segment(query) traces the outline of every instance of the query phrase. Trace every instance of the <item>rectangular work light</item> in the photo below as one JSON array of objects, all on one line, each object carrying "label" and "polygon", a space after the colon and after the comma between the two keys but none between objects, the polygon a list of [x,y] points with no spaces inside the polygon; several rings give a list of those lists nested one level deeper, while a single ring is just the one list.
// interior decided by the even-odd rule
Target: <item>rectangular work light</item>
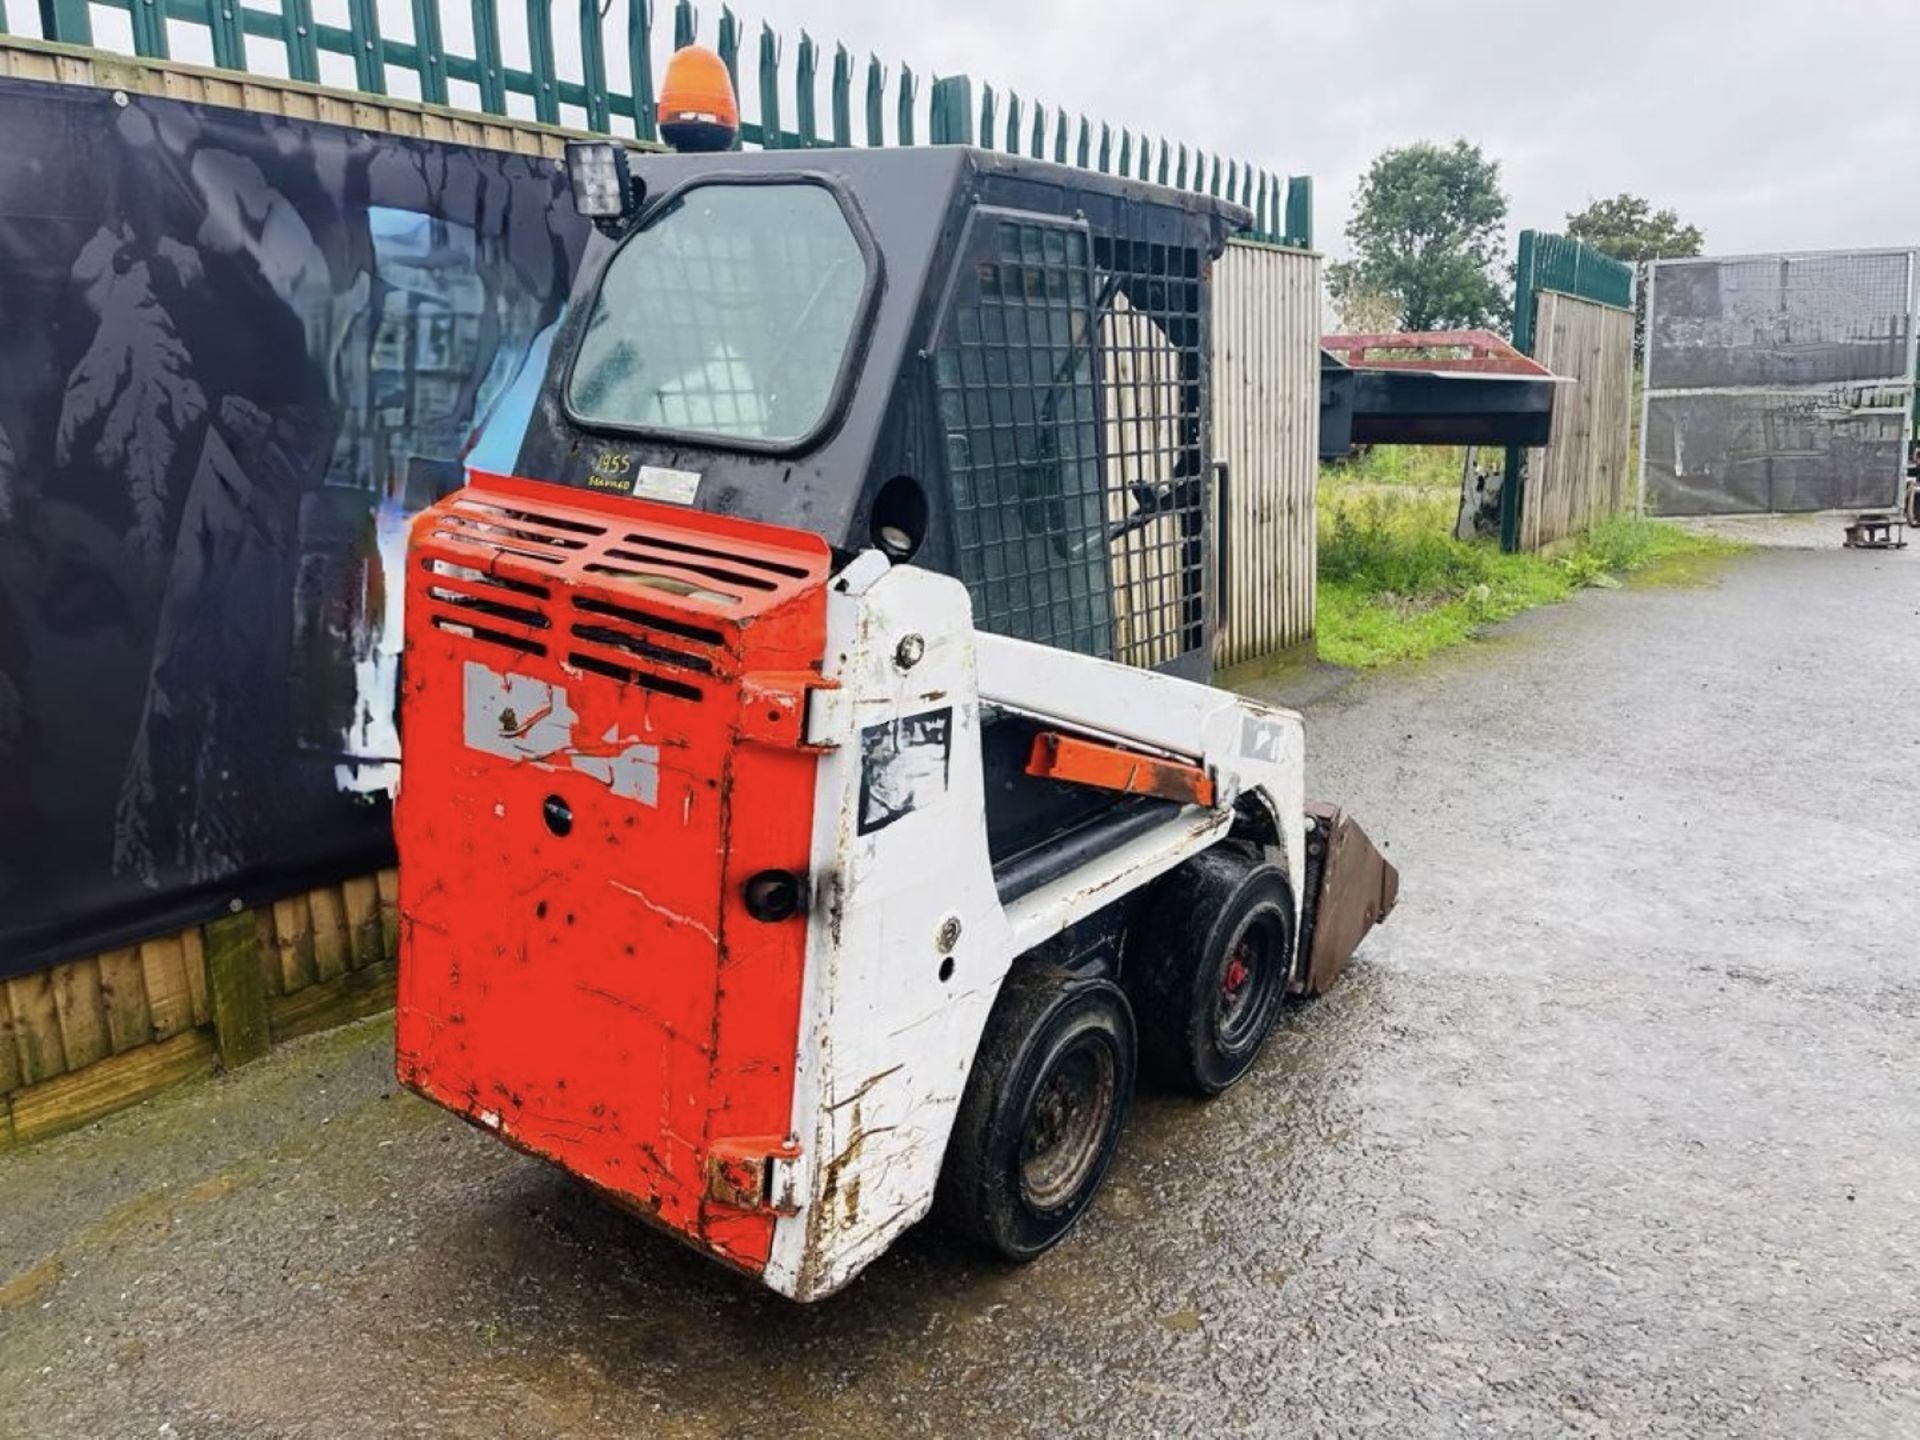
[{"label": "rectangular work light", "polygon": [[624,147],[611,141],[568,142],[565,151],[565,160],[576,209],[581,216],[597,223],[621,220],[629,214],[633,200],[631,179]]}]

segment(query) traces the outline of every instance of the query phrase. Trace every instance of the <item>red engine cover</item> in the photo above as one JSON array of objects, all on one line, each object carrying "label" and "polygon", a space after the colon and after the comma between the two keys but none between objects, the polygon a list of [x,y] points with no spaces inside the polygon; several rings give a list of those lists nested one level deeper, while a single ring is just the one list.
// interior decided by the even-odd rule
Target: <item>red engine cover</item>
[{"label": "red engine cover", "polygon": [[761,870],[808,871],[816,760],[803,744],[807,687],[820,684],[829,551],[818,537],[672,507],[478,475],[473,483],[417,518],[408,555],[402,722],[406,761],[396,813],[402,923],[397,1069],[402,1082],[566,1168],[738,1265],[764,1267],[776,1217],[753,1182],[757,1159],[789,1146],[806,933],[804,916],[767,923],[747,915],[743,884]]}]

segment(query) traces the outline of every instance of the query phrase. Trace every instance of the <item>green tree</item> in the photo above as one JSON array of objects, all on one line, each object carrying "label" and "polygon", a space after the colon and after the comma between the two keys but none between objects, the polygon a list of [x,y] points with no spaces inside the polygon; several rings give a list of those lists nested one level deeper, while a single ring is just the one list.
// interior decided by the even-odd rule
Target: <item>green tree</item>
[{"label": "green tree", "polygon": [[1415,331],[1504,325],[1510,309],[1503,263],[1508,202],[1499,182],[1499,165],[1476,146],[1460,139],[1448,147],[1425,142],[1383,152],[1372,163],[1356,190],[1354,214],[1345,231],[1354,256],[1328,267],[1328,286],[1336,307],[1344,313],[1352,300],[1371,293],[1391,298],[1397,307],[1400,326]]},{"label": "green tree", "polygon": [[1591,245],[1612,258],[1642,266],[1654,259],[1698,256],[1701,252],[1705,237],[1697,226],[1682,224],[1676,212],[1670,209],[1654,210],[1648,199],[1624,193],[1608,199],[1591,201],[1584,210],[1567,215],[1567,235]]}]

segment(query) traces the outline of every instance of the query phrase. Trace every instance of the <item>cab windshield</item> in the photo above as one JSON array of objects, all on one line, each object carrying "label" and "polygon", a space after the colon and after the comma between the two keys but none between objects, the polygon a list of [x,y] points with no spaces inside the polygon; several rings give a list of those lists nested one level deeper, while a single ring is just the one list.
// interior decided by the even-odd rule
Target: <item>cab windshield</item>
[{"label": "cab windshield", "polygon": [[867,280],[865,257],[835,195],[819,184],[713,184],[691,187],[621,246],[608,265],[571,372],[566,398],[575,418],[585,424],[783,447],[805,440],[824,424],[855,329]]}]

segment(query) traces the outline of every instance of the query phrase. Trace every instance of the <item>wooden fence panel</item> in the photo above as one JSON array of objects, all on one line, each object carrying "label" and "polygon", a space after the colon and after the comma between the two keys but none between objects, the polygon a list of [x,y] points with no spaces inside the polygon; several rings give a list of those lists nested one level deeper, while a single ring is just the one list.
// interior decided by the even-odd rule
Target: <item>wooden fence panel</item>
[{"label": "wooden fence panel", "polygon": [[1531,551],[1583,532],[1596,522],[1629,509],[1632,503],[1628,466],[1631,444],[1633,312],[1551,291],[1541,291],[1534,334],[1534,358],[1571,382],[1558,388],[1553,439],[1547,447],[1528,451],[1518,547]]},{"label": "wooden fence panel", "polygon": [[404,99],[360,96],[275,77],[249,77],[243,85],[232,75],[205,67],[137,59],[101,51],[61,53],[39,42],[0,34],[0,76],[53,81],[157,95],[192,103],[218,104],[254,111],[408,136],[447,139],[458,143],[559,160],[563,156],[567,133],[528,121],[489,117],[482,123]]},{"label": "wooden fence panel", "polygon": [[1213,454],[1227,464],[1231,514],[1227,536],[1228,583],[1225,619],[1216,636],[1215,660],[1221,667],[1252,661],[1309,641],[1314,629],[1317,545],[1315,499],[1318,474],[1319,415],[1320,259],[1316,254],[1245,242],[1232,242],[1216,268],[1213,325]]},{"label": "wooden fence panel", "polygon": [[199,927],[0,982],[0,1148],[84,1124],[212,1067],[216,1056],[249,1058],[278,1042],[391,1008],[395,999],[397,930],[395,871],[390,870],[292,896],[209,925],[238,930],[253,996],[252,1035],[234,1036],[231,1013],[223,1023],[210,993],[206,936]]}]

